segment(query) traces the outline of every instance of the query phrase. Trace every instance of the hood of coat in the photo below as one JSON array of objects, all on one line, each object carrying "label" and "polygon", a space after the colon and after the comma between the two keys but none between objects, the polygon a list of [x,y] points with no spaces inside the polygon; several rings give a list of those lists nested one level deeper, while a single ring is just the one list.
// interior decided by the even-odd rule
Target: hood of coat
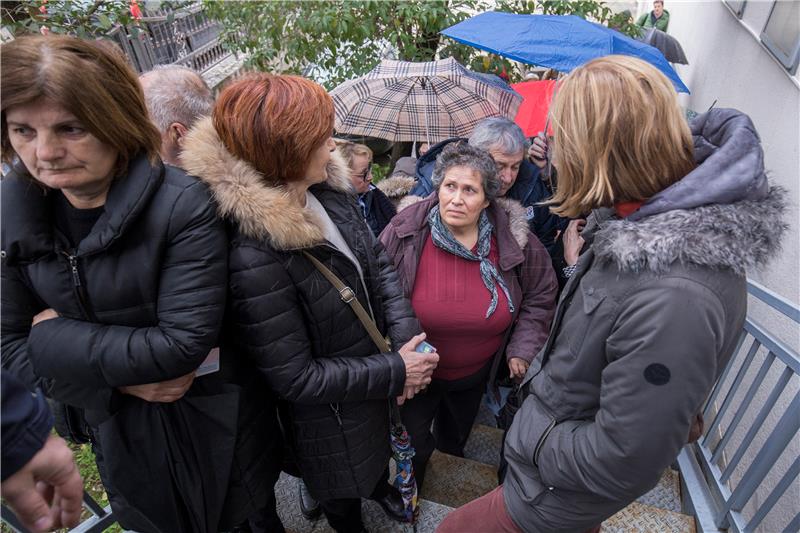
[{"label": "hood of coat", "polygon": [[[211,118],[207,117],[199,121],[188,134],[181,157],[186,171],[195,176],[208,185],[217,203],[220,216],[237,223],[242,234],[255,239],[267,241],[275,248],[281,250],[308,248],[321,244],[325,240],[321,222],[313,212],[298,206],[290,199],[284,186],[267,184],[260,173],[249,163],[237,158],[227,150],[213,126]],[[325,187],[354,195],[349,178],[349,168],[338,150],[333,152],[327,168],[328,177],[324,183],[310,188]]]},{"label": "hood of coat", "polygon": [[716,109],[698,117],[691,123],[697,167],[678,182],[657,194],[625,220],[598,213],[599,223],[593,234],[595,255],[599,258],[615,263],[621,270],[634,272],[647,270],[662,272],[675,262],[714,268],[728,268],[742,274],[749,268],[760,267],[779,250],[781,237],[787,226],[782,219],[786,208],[785,191],[777,187],[770,188],[764,168],[760,140],[749,117],[732,109]]},{"label": "hood of coat", "polygon": [[[397,229],[398,236],[403,237],[415,232],[427,224],[427,214],[434,205],[438,204],[438,199],[435,192],[426,198],[410,195],[403,198],[398,206],[398,213],[392,223]],[[529,228],[525,214],[525,209],[518,201],[507,198],[496,198],[490,202],[489,211],[490,217],[499,223],[507,222],[507,227],[515,243],[523,250],[528,243],[529,235]],[[498,216],[498,211],[502,212],[505,216]]]},{"label": "hood of coat", "polygon": [[409,194],[417,181],[411,176],[405,176],[398,173],[379,181],[375,186],[379,189],[389,198],[393,200],[397,200],[402,198]]}]

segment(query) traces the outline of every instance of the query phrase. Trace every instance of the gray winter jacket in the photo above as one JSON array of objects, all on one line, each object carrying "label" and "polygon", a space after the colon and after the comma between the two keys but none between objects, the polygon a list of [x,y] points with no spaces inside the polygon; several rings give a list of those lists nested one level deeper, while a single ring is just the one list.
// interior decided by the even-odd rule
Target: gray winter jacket
[{"label": "gray winter jacket", "polygon": [[749,118],[733,110],[718,109],[698,117],[692,124],[698,166],[679,182],[659,193],[626,219],[615,218],[611,209],[594,212],[582,235],[590,244],[561,296],[548,341],[533,362],[522,385],[527,395],[507,435],[504,452],[509,464],[504,490],[505,503],[512,519],[524,531],[583,531],[602,522],[654,486],[686,442],[691,423],[732,353],[746,314],[746,269],[762,265],[777,251],[784,226],[781,217],[784,207],[782,191],[768,188],[759,139]]}]

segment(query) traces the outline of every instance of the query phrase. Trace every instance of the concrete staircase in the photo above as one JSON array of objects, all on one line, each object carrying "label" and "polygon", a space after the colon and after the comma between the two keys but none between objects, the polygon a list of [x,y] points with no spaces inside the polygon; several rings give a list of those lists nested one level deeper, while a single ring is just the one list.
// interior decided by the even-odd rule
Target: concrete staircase
[{"label": "concrete staircase", "polygon": [[[465,459],[435,452],[428,466],[425,486],[421,495],[420,516],[416,529],[417,533],[433,533],[438,525],[450,511],[494,489],[497,483],[497,469],[502,431],[494,427],[494,419],[488,411],[482,408],[465,449]],[[680,481],[678,472],[667,470],[656,487],[629,506],[604,522],[602,528],[603,533],[695,533],[694,517],[680,513]],[[300,513],[294,479],[283,474],[276,487],[279,514],[287,530],[292,533],[334,533],[323,516],[315,521],[308,521]],[[365,500],[362,507],[365,526],[372,533],[411,532],[413,528],[388,520],[376,503]]]}]

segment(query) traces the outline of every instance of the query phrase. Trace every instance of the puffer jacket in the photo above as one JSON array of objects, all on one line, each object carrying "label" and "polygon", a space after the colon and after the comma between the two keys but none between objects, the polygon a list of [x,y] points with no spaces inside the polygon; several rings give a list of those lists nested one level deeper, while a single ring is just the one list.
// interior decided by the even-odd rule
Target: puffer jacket
[{"label": "puffer jacket", "polygon": [[[529,231],[524,210],[518,202],[501,198],[492,201],[487,210],[487,215],[493,226],[499,254],[499,271],[509,289],[511,299],[515,304],[511,328],[495,357],[490,371],[489,382],[494,383],[504,353],[506,358],[519,357],[530,362],[545,342],[555,308],[555,299],[558,286],[549,257],[539,240]],[[410,298],[415,282],[417,269],[424,246],[430,234],[427,218],[430,209],[439,202],[436,194],[431,194],[427,199],[417,199],[417,203],[408,206],[395,216],[380,238],[394,264],[401,281],[405,295]]]},{"label": "puffer jacket", "polygon": [[324,238],[321,223],[312,213],[291,203],[280,187],[267,185],[253,167],[228,153],[209,119],[201,121],[190,133],[182,156],[188,170],[207,182],[218,202],[221,215],[230,222],[231,236],[228,331],[238,352],[254,360],[270,387],[285,403],[284,428],[309,491],[320,500],[369,496],[380,480],[389,460],[389,401],[402,393],[405,381],[405,365],[397,352],[379,353],[364,328],[337,291],[302,253],[307,252],[319,259],[353,290],[362,306],[372,309],[378,329],[388,335],[395,350],[421,331],[408,301],[404,298],[396,275],[384,251],[364,222],[349,183],[349,170],[337,153],[329,167],[327,181],[310,188],[341,232],[362,268],[366,293],[354,264]]},{"label": "puffer jacket", "polygon": [[[227,242],[223,223],[218,219],[207,187],[177,168],[149,162],[143,155],[133,159],[126,174],[112,183],[103,213],[88,236],[73,249],[54,227],[52,198],[27,177],[6,177],[2,183],[2,364],[32,388],[40,387],[47,396],[85,411],[104,484],[110,495],[115,514],[125,527],[145,531],[197,531],[198,524],[177,523],[165,484],[175,463],[154,437],[170,432],[158,419],[183,406],[190,410],[213,397],[206,415],[241,422],[235,460],[223,446],[216,450],[215,463],[221,472],[212,485],[197,488],[219,497],[203,512],[209,531],[241,521],[266,504],[266,493],[262,487],[268,465],[261,456],[272,441],[253,430],[253,422],[267,416],[252,399],[262,393],[243,386],[253,373],[224,358],[219,372],[196,379],[184,398],[172,404],[150,403],[117,391],[117,387],[159,382],[193,372],[216,344],[225,306],[227,270]],[[32,316],[48,307],[57,310],[59,317],[31,326]],[[193,431],[209,441],[216,438],[218,426],[193,425]],[[233,427],[222,438],[230,446]],[[161,485],[162,491],[138,490]],[[229,484],[232,489],[222,510]],[[132,434],[142,441],[127,441]]]},{"label": "puffer jacket", "polygon": [[691,124],[698,166],[680,181],[651,198],[637,212],[622,220],[609,209],[594,211],[581,235],[589,244],[561,296],[548,341],[531,366],[522,385],[528,394],[508,431],[504,451],[509,465],[504,488],[505,503],[512,519],[523,531],[581,531],[596,526],[657,484],[663,470],[672,463],[687,440],[691,423],[732,354],[746,315],[747,300],[745,270],[764,264],[777,251],[784,225],[781,219],[784,207],[781,190],[769,190],[759,139],[749,118],[733,110],[717,109],[699,117]]}]

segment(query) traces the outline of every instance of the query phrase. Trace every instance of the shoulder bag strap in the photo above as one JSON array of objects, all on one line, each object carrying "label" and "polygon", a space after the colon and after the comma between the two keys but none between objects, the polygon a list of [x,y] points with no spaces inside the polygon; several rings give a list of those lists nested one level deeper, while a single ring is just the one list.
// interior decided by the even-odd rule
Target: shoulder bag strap
[{"label": "shoulder bag strap", "polygon": [[[391,352],[390,346],[366,311],[357,299],[353,290],[347,286],[329,269],[321,262],[307,251],[302,252],[312,263],[317,269],[335,288],[339,292],[341,300],[348,304],[354,312],[364,327],[379,350],[383,353]],[[393,427],[402,427],[400,413],[396,401],[389,399],[390,413],[390,419]]]},{"label": "shoulder bag strap", "polygon": [[339,292],[341,300],[349,305],[365,328],[375,344],[382,353],[391,352],[391,348],[365,309],[357,299],[354,292],[350,287],[345,285],[336,275],[321,262],[307,251],[303,251],[303,253],[319,271],[336,289]]}]

